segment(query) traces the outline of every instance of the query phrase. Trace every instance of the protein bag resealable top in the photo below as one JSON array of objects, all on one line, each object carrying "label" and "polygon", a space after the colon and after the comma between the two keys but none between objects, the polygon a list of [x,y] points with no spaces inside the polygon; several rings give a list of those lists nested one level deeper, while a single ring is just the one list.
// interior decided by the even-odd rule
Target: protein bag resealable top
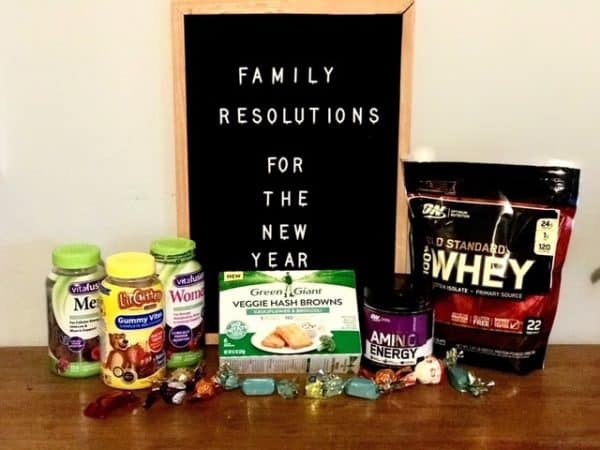
[{"label": "protein bag resealable top", "polygon": [[413,273],[431,281],[435,305],[435,350],[438,355],[453,347],[464,351],[466,363],[525,373],[543,366],[548,339],[557,308],[562,268],[566,255],[577,203],[580,170],[571,168],[469,163],[430,163],[404,162],[404,172],[411,224],[411,259]]}]

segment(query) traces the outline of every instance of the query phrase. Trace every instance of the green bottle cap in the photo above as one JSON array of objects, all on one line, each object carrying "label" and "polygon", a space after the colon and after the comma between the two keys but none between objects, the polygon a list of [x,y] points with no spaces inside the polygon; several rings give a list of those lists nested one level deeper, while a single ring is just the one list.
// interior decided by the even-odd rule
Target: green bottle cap
[{"label": "green bottle cap", "polygon": [[80,269],[92,267],[99,264],[100,260],[100,250],[98,246],[90,244],[80,243],[76,243],[74,244],[67,244],[55,248],[52,253],[52,262],[55,267],[66,269]]},{"label": "green bottle cap", "polygon": [[151,254],[160,262],[169,262],[180,261],[193,258],[196,245],[194,241],[189,239],[176,237],[178,238],[164,238],[153,241],[150,248]]}]

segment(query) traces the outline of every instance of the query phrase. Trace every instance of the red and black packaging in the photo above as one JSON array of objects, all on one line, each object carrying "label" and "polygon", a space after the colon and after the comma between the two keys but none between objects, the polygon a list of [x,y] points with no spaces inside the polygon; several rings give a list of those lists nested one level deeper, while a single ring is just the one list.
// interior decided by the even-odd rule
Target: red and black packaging
[{"label": "red and black packaging", "polygon": [[464,351],[465,363],[524,373],[543,367],[548,340],[556,312],[560,288],[561,274],[575,215],[580,171],[574,168],[472,163],[430,163],[404,162],[404,171],[411,225],[411,260],[413,273],[430,282],[435,306],[435,353],[442,357],[452,346]]}]

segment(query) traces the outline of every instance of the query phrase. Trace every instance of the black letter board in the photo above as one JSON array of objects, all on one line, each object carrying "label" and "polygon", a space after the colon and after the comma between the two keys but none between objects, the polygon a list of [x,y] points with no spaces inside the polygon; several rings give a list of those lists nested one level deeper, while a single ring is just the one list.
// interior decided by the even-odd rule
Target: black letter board
[{"label": "black letter board", "polygon": [[279,270],[349,268],[356,270],[359,287],[390,279],[396,267],[397,234],[401,56],[403,33],[403,14],[185,14],[183,19],[185,99],[185,154],[178,157],[179,234],[188,235],[197,242],[197,257],[206,272],[206,330],[212,333],[218,330],[217,272],[227,270]]}]

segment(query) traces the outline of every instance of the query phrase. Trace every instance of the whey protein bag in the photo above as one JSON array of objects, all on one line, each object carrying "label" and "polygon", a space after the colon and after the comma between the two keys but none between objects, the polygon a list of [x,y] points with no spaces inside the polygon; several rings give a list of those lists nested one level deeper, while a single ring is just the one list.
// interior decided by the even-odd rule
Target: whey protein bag
[{"label": "whey protein bag", "polygon": [[428,163],[404,162],[404,171],[411,224],[411,252],[412,272],[430,281],[435,305],[435,353],[442,357],[452,346],[464,351],[465,363],[524,373],[543,367],[547,343],[557,307],[562,269],[572,228],[578,194],[579,170],[573,168],[464,163]]}]

